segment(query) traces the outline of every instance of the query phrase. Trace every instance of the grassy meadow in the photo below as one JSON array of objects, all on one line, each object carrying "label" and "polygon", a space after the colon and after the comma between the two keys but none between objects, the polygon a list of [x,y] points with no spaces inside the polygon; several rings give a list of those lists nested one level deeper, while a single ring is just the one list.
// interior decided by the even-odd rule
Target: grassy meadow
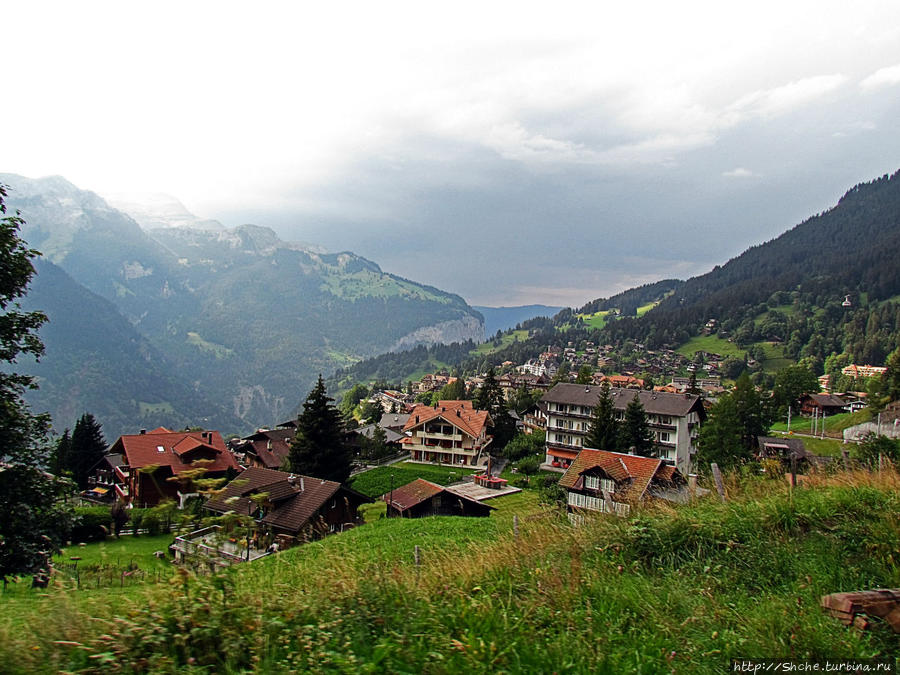
[{"label": "grassy meadow", "polygon": [[[529,491],[490,501],[499,509],[488,518],[385,519],[212,576],[198,577],[174,568],[167,583],[137,587],[128,594],[75,591],[58,583],[28,604],[0,605],[0,661],[10,673],[59,672],[193,673],[286,672],[349,673],[722,673],[732,657],[857,658],[900,656],[900,640],[883,624],[864,632],[846,628],[819,610],[821,594],[900,585],[900,478],[895,471],[814,476],[806,487],[790,491],[782,480],[727,476],[728,503],[707,497],[687,506],[637,508],[628,520],[602,515],[576,528]],[[15,626],[10,624],[10,611],[19,615]],[[518,514],[518,537],[511,523]]]}]

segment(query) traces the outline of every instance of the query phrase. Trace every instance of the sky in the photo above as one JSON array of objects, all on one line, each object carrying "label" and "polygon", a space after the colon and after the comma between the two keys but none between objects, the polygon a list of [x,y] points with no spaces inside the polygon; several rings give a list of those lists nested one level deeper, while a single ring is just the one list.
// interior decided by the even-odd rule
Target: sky
[{"label": "sky", "polygon": [[540,304],[576,306],[646,282],[701,273],[833,205],[849,187],[900,169],[900,2],[720,2],[544,3],[48,2],[37,0],[4,7],[0,171],[35,177],[57,174],[101,195],[170,193],[200,218],[271,226],[285,239],[363,255],[393,273],[459,294],[474,305]]}]

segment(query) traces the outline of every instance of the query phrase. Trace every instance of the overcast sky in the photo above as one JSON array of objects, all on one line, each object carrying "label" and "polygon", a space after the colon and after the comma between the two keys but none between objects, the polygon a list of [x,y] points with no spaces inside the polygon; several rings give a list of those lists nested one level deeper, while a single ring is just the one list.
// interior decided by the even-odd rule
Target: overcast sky
[{"label": "overcast sky", "polygon": [[4,6],[0,170],[34,177],[57,174],[102,195],[159,191],[178,197],[194,214],[232,226],[247,222],[274,227],[282,237],[365,255],[389,271],[460,294],[473,304],[579,304],[644,282],[700,273],[830,206],[852,185],[900,169],[900,2],[779,2],[749,3],[538,3],[410,3],[20,2]]}]

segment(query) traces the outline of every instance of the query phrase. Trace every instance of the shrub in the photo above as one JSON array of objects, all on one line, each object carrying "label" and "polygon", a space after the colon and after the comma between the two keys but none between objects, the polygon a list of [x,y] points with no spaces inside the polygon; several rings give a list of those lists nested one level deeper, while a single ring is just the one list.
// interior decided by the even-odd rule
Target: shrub
[{"label": "shrub", "polygon": [[76,507],[75,512],[75,524],[72,530],[70,537],[73,542],[85,542],[103,540],[111,530],[111,516],[109,508],[104,506],[94,506],[92,507]]},{"label": "shrub", "polygon": [[529,456],[519,461],[516,466],[517,466],[518,471],[526,475],[533,475],[538,472],[541,462],[540,458],[536,456]]},{"label": "shrub", "polygon": [[148,535],[153,536],[160,534],[162,531],[162,523],[160,517],[153,509],[146,511],[142,519],[142,527],[147,530]]}]

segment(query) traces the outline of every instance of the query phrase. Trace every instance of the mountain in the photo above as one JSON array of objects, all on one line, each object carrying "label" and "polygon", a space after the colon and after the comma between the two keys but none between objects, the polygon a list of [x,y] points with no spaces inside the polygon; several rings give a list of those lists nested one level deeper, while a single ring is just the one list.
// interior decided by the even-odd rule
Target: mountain
[{"label": "mountain", "polygon": [[498,330],[503,331],[510,329],[523,322],[536,317],[551,317],[557,314],[563,308],[543,305],[524,305],[526,306],[503,307],[495,307],[473,306],[484,318],[486,336],[493,336]]},{"label": "mountain", "polygon": [[248,224],[232,229],[195,227],[178,207],[175,226],[155,213],[153,222],[164,226],[145,231],[136,220],[114,208],[94,193],[83,191],[58,176],[35,180],[0,174],[0,182],[10,185],[8,207],[20,210],[26,222],[22,236],[82,286],[111,303],[147,343],[164,356],[182,383],[218,408],[224,408],[246,428],[277,423],[292,414],[318,375],[378,353],[438,342],[483,338],[483,318],[460,297],[383,272],[376,263],[350,253],[324,254],[304,246],[281,241],[271,229]]},{"label": "mountain", "polygon": [[28,400],[36,412],[50,411],[57,431],[73,426],[82,413],[89,411],[102,423],[108,440],[140,428],[202,426],[231,429],[240,427],[240,421],[223,406],[216,404],[179,378],[173,365],[119,313],[115,306],[75,281],[59,267],[39,257],[34,262],[36,273],[22,304],[26,309],[43,311],[49,319],[39,332],[46,350],[39,362],[24,358],[16,367],[17,371],[36,376],[40,389],[28,392]]},{"label": "mountain", "polygon": [[807,356],[821,361],[832,353],[846,353],[858,362],[881,363],[889,350],[897,346],[892,306],[900,293],[900,267],[895,263],[900,255],[900,171],[851,188],[833,208],[809,218],[773,240],[750,248],[725,264],[673,288],[656,307],[639,319],[614,321],[605,328],[607,340],[642,340],[654,345],[678,343],[697,332],[709,319],[715,319],[721,330],[742,346],[763,339],[785,342],[785,355],[791,358]]}]

